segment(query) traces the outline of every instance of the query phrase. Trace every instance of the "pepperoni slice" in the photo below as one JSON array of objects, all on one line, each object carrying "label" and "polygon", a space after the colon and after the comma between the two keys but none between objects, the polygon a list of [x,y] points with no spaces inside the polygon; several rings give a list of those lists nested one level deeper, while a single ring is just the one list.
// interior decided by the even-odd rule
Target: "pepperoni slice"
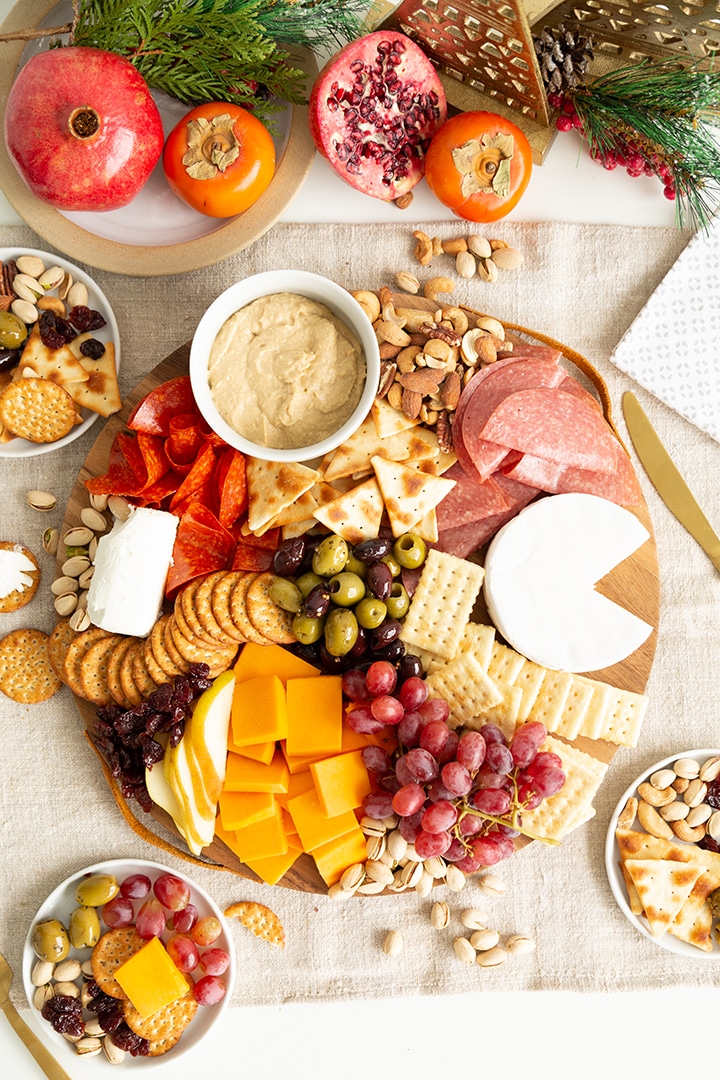
[{"label": "pepperoni slice", "polygon": [[166,595],[171,599],[182,585],[196,577],[228,568],[235,546],[234,538],[221,524],[213,512],[199,502],[192,502],[180,519],[173,550],[173,561],[168,576]]},{"label": "pepperoni slice", "polygon": [[230,528],[243,516],[247,509],[248,503],[248,495],[245,456],[233,447],[222,452],[216,472],[217,478],[217,500],[219,507],[219,519],[225,527]]},{"label": "pepperoni slice", "polygon": [[190,376],[181,376],[161,384],[147,394],[131,413],[128,422],[128,427],[133,430],[166,437],[170,434],[170,421],[174,416],[200,413],[191,390]]}]

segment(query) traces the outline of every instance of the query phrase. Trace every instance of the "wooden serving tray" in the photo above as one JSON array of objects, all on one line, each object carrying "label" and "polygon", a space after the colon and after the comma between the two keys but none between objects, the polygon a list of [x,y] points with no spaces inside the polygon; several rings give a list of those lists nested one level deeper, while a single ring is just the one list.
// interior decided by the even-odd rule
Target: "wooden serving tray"
[{"label": "wooden serving tray", "polygon": [[[644,501],[632,509],[651,534],[650,539],[636,552],[612,571],[598,586],[600,592],[626,607],[655,628],[643,646],[624,661],[605,670],[586,674],[636,693],[645,692],[655,653],[660,606],[659,576],[656,546],[648,510]],[[188,373],[189,341],[165,359],[136,386],[125,401],[121,411],[109,419],[90,450],[77,478],[67,505],[61,534],[80,522],[80,511],[89,504],[84,480],[106,472],[110,448],[115,435],[124,428],[134,406],[153,389],[164,381]],[[169,833],[167,841],[144,825],[142,812],[126,803],[89,733],[95,718],[95,706],[75,695],[76,705],[90,741],[100,758],[107,780],[120,809],[133,830],[147,841],[189,861],[230,871],[253,880],[261,880],[217,837],[199,859],[189,854],[170,816],[157,806],[150,815]],[[560,349],[574,375],[579,370],[595,387],[602,404],[607,422],[618,439],[611,417],[609,395],[602,379],[589,362],[558,342],[520,327],[505,325],[511,336],[552,345]],[[311,857],[303,853],[279,883],[284,887],[312,893],[325,893],[327,889]],[[571,744],[608,764],[618,749],[613,744],[580,737]],[[478,621],[490,621],[483,603],[479,599],[475,614]]]}]

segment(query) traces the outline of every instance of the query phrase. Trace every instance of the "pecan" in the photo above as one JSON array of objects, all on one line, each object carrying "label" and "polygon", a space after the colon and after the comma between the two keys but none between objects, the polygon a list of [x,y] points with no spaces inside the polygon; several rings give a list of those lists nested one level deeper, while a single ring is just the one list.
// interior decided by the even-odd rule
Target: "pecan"
[{"label": "pecan", "polygon": [[402,395],[402,410],[409,419],[415,419],[419,416],[422,406],[422,395],[414,390],[403,388]]},{"label": "pecan", "polygon": [[12,301],[12,297],[6,295],[0,294],[0,312],[4,312],[9,311]]},{"label": "pecan", "polygon": [[397,380],[404,388],[418,393],[423,396],[435,392],[443,380],[445,372],[442,370],[427,368],[417,369],[417,370],[401,374]]},{"label": "pecan", "polygon": [[376,397],[381,398],[386,396],[394,381],[397,368],[396,364],[387,360],[381,360],[379,384]]},{"label": "pecan", "polygon": [[440,400],[445,405],[448,410],[454,410],[457,406],[460,396],[462,387],[460,378],[457,372],[453,371],[447,375],[440,387]]},{"label": "pecan", "polygon": [[13,281],[17,273],[17,268],[14,260],[8,260],[0,263],[1,274],[0,287],[0,293],[5,296],[14,297],[12,286]]},{"label": "pecan", "polygon": [[442,340],[452,347],[459,347],[462,342],[462,336],[455,330],[452,327],[440,324],[425,324],[420,328],[420,332],[428,338],[436,338]]},{"label": "pecan", "polygon": [[444,453],[449,453],[453,450],[452,427],[450,418],[447,412],[443,411],[439,413],[436,426],[436,433],[440,450]]}]

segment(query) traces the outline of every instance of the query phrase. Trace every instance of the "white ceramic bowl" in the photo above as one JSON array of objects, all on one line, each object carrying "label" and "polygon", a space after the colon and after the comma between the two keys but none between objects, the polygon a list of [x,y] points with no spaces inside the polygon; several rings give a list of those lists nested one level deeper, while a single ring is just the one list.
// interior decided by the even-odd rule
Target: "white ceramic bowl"
[{"label": "white ceramic bowl", "polygon": [[[34,918],[28,932],[23,954],[22,973],[25,992],[29,1002],[34,1029],[58,1060],[67,1064],[66,1054],[74,1054],[73,1046],[43,1018],[33,1004],[34,986],[30,977],[37,958],[32,947],[32,931],[36,924],[50,918],[57,918],[67,927],[70,914],[77,905],[75,889],[82,880],[91,874],[112,874],[120,882],[129,875],[144,874],[153,881],[163,873],[170,873],[182,879],[190,887],[190,902],[196,906],[200,916],[213,915],[219,920],[223,931],[213,945],[227,950],[231,962],[222,977],[226,985],[226,994],[217,1005],[201,1006],[175,1046],[166,1053],[155,1057],[136,1057],[126,1054],[122,1072],[128,1068],[139,1069],[172,1062],[196,1048],[210,1032],[230,1002],[236,970],[234,943],[225,916],[209,895],[184,873],[151,861],[122,859],[96,863],[77,872],[58,885],[43,903]],[[90,1075],[105,1075],[109,1063],[102,1052],[98,1057],[84,1058],[83,1071]],[[71,949],[70,956],[82,961],[89,957],[90,949]],[[143,899],[133,901],[136,915]],[[191,977],[198,979],[203,973],[198,967]],[[166,931],[162,936],[165,941],[171,935]],[[104,933],[108,928],[101,922],[101,928]]]},{"label": "white ceramic bowl", "polygon": [[[369,412],[377,390],[380,371],[379,347],[369,320],[356,300],[341,286],[321,275],[295,270],[275,270],[252,276],[234,284],[217,297],[200,320],[191,345],[189,366],[192,389],[200,411],[213,430],[226,442],[246,454],[269,461],[307,461],[321,457],[337,447],[356,431]],[[220,328],[231,315],[260,297],[285,292],[301,295],[324,304],[347,325],[361,343],[366,365],[365,386],[357,407],[344,424],[330,436],[312,445],[289,449],[272,448],[252,442],[235,431],[220,415],[211,396],[208,381],[208,361],[213,342]]]}]

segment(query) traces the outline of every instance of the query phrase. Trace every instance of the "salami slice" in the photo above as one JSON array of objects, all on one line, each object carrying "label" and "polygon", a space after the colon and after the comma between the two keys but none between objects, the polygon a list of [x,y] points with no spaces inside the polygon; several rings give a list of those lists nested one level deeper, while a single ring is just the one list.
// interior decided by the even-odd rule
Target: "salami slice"
[{"label": "salami slice", "polygon": [[534,487],[547,492],[554,492],[565,467],[560,463],[552,460],[525,453],[520,453],[513,463],[507,465],[503,464],[502,471],[506,477]]},{"label": "salami slice", "polygon": [[170,432],[170,422],[173,416],[199,412],[193,395],[189,376],[181,376],[161,384],[144,397],[131,413],[127,423],[130,430],[141,431],[149,434],[167,437]]},{"label": "salami slice", "polygon": [[592,494],[626,507],[637,505],[641,500],[641,492],[638,480],[628,456],[618,442],[616,448],[616,456],[617,466],[615,472],[595,472],[567,466],[562,469],[554,487],[545,489],[555,494],[577,493]]},{"label": "salami slice", "polygon": [[437,526],[440,531],[483,519],[508,509],[511,503],[501,488],[492,477],[480,484],[466,474],[460,463],[456,463],[444,474],[445,478],[456,480],[455,486],[436,507]]},{"label": "salami slice", "polygon": [[172,466],[178,470],[189,471],[203,446],[206,440],[201,428],[200,419],[197,414],[182,414],[171,418],[169,426],[169,432],[165,445],[165,449]]},{"label": "salami slice", "polygon": [[498,405],[479,433],[481,437],[519,451],[585,469],[603,472],[614,472],[617,466],[614,439],[601,414],[574,394],[555,388],[540,387],[517,391]]},{"label": "salami slice", "polygon": [[588,390],[576,379],[568,373],[560,384],[560,389],[573,394],[585,401],[596,409],[602,413],[602,405],[592,392]]},{"label": "salami slice", "polygon": [[172,599],[179,588],[188,581],[196,577],[227,568],[232,558],[235,546],[235,540],[209,509],[198,502],[193,502],[180,519],[173,549],[173,560],[169,571],[165,594]]}]

